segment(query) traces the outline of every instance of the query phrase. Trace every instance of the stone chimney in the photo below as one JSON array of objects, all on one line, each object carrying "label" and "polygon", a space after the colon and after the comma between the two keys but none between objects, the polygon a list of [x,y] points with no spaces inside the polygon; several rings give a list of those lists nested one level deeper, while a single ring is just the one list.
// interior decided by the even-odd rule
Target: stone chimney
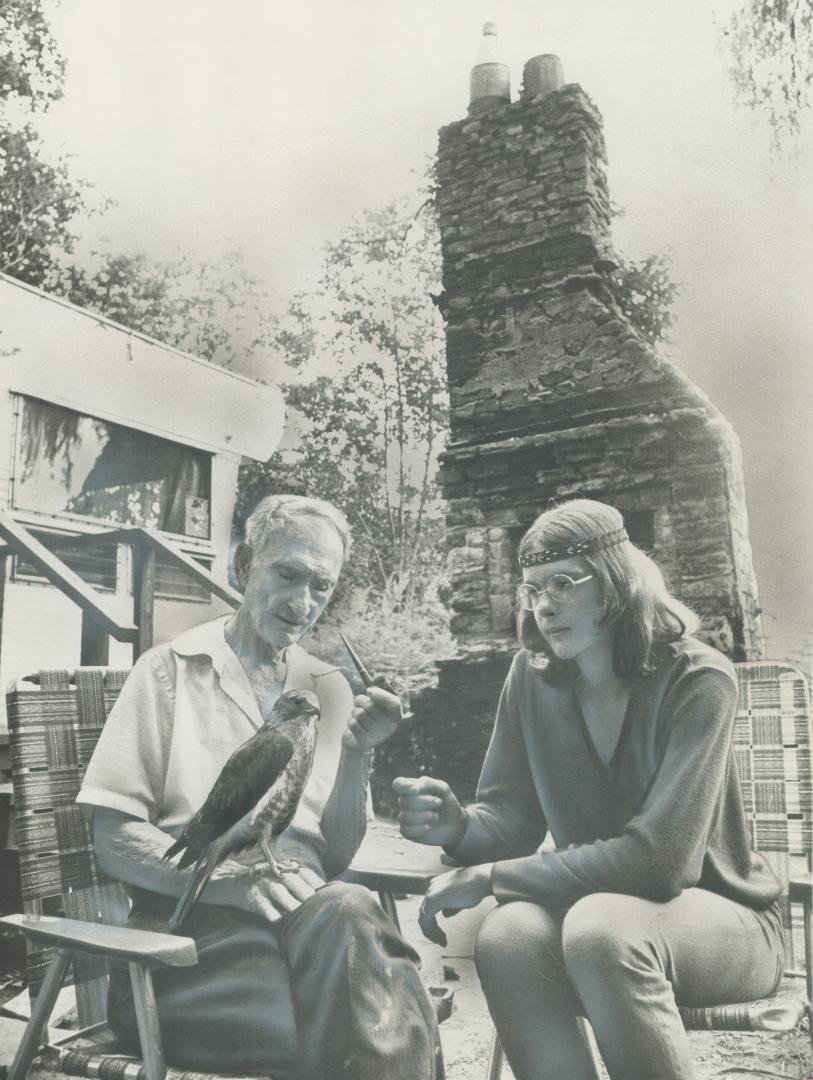
[{"label": "stone chimney", "polygon": [[738,441],[729,424],[690,380],[653,350],[620,310],[608,282],[614,266],[602,120],[596,107],[578,84],[565,84],[558,57],[543,54],[527,62],[521,99],[511,103],[493,89],[509,86],[492,65],[473,69],[471,115],[442,129],[438,148],[439,212],[443,254],[443,295],[450,401],[450,437],[442,468],[453,583],[454,632],[466,651],[514,649],[512,604],[518,573],[514,556],[520,535],[550,500],[581,494],[608,501],[623,511],[634,539],[656,556],[677,594],[702,615],[704,637],[735,658],[761,656],[763,648],[746,515]]},{"label": "stone chimney", "polygon": [[580,494],[606,501],[621,509],[633,540],[656,556],[676,593],[703,617],[703,637],[736,659],[763,656],[738,442],[729,424],[686,376],[655,353],[622,313],[607,282],[615,263],[611,240],[605,150],[600,113],[579,85],[565,85],[559,58],[539,55],[526,64],[521,100],[508,101],[508,75],[496,68],[493,40],[486,58],[474,68],[470,114],[440,132],[438,167],[444,291],[439,301],[446,323],[451,432],[442,460],[454,627],[462,655],[438,664],[438,683],[413,697],[414,722],[377,751],[374,783],[378,805],[391,808],[391,777],[426,773],[446,779],[461,798],[471,798],[492,728],[500,689],[516,645],[512,604],[519,575],[515,553],[521,534],[550,501]]}]

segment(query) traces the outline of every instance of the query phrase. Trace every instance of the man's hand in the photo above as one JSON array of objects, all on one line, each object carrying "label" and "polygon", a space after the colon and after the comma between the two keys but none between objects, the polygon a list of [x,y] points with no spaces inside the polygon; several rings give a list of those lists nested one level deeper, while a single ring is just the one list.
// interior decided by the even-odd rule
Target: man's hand
[{"label": "man's hand", "polygon": [[[100,866],[108,876],[177,899],[188,880],[190,871],[181,871],[172,863],[165,860],[163,854],[174,838],[149,823],[114,810],[98,806],[93,813],[94,845]],[[205,889],[202,900],[210,904],[236,907],[275,922],[287,912],[297,908],[325,883],[307,867],[275,876],[259,845],[253,845],[224,859],[215,869]]]},{"label": "man's hand", "polygon": [[235,859],[226,859],[216,870],[211,881],[218,894],[223,893],[222,902],[219,894],[219,901],[263,917],[273,924],[290,911],[294,911],[313,895],[324,883],[312,870],[303,866],[275,873],[266,860],[260,859],[248,865]]},{"label": "man's hand", "polygon": [[445,947],[447,943],[446,935],[437,923],[437,915],[442,912],[445,916],[450,917],[462,909],[474,907],[491,894],[491,872],[493,864],[484,864],[479,866],[459,868],[436,876],[430,884],[419,911],[419,924],[424,936],[434,943]]},{"label": "man's hand", "polygon": [[384,676],[376,676],[371,686],[367,687],[364,693],[355,697],[351,717],[343,737],[344,745],[363,753],[369,751],[392,735],[404,715],[399,698],[387,689],[382,688],[387,684]]},{"label": "man's hand", "polygon": [[400,829],[404,837],[419,843],[455,847],[462,839],[466,826],[465,812],[445,781],[425,776],[418,778],[397,777],[393,782],[393,789],[398,796]]}]

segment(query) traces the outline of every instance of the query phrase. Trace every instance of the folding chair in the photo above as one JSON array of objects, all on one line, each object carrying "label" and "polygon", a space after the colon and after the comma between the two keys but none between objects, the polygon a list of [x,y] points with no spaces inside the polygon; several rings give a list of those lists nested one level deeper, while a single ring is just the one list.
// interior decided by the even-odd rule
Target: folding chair
[{"label": "folding chair", "polygon": [[[24,1080],[44,1040],[49,1065],[68,1074],[111,1080],[214,1080],[212,1075],[169,1069],[164,1058],[151,972],[156,965],[193,966],[197,961],[195,942],[189,938],[124,928],[129,903],[122,887],[99,877],[84,816],[75,801],[87,763],[128,672],[88,668],[76,670],[74,689],[67,671],[41,671],[36,688],[21,684],[7,696],[17,841],[19,846],[24,915],[6,916],[2,921],[17,927],[28,937],[28,982],[33,1012],[7,1079]],[[106,1021],[107,958],[128,961],[136,1006],[142,1061],[120,1054]],[[423,892],[437,869],[420,872],[398,869],[354,868],[346,878],[378,891],[383,907],[398,925],[394,893]],[[60,1040],[48,1039],[47,1025],[60,989],[72,965],[80,1029]],[[447,995],[435,1001],[438,1018],[443,1020],[452,1007]]]}]

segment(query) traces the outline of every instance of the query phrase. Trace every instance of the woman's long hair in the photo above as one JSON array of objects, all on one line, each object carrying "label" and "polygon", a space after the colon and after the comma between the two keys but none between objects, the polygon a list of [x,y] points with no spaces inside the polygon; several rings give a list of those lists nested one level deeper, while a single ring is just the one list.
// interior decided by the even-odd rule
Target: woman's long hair
[{"label": "woman's long hair", "polygon": [[[600,624],[614,628],[614,668],[618,677],[628,681],[639,679],[653,669],[657,662],[658,646],[677,640],[696,629],[697,617],[669,592],[661,571],[651,558],[628,541],[594,552],[580,555],[598,582],[604,607]],[[519,544],[519,555],[544,548],[559,548],[622,528],[624,524],[622,516],[614,507],[593,500],[575,499],[559,505],[541,514],[528,529]],[[576,662],[557,658],[538,629],[534,613],[520,609],[517,621],[520,644],[535,655],[534,665],[551,684],[560,685],[571,681],[577,673]]]}]

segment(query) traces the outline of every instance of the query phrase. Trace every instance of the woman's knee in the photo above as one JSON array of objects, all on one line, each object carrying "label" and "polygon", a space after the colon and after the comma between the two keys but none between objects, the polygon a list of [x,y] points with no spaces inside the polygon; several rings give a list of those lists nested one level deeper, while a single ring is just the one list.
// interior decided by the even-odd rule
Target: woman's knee
[{"label": "woman's knee", "polygon": [[490,973],[506,969],[516,971],[517,962],[525,962],[532,956],[541,963],[546,954],[561,954],[561,933],[559,921],[544,909],[532,903],[517,901],[499,905],[487,914],[480,927],[475,944],[475,963],[481,978],[488,977]]},{"label": "woman's knee", "polygon": [[654,959],[654,955],[648,944],[650,936],[648,932],[651,905],[637,898],[613,893],[595,893],[580,899],[569,910],[564,920],[562,930],[562,943],[565,965],[571,975],[582,967],[594,971],[627,966],[633,958],[637,964],[642,959]]}]

